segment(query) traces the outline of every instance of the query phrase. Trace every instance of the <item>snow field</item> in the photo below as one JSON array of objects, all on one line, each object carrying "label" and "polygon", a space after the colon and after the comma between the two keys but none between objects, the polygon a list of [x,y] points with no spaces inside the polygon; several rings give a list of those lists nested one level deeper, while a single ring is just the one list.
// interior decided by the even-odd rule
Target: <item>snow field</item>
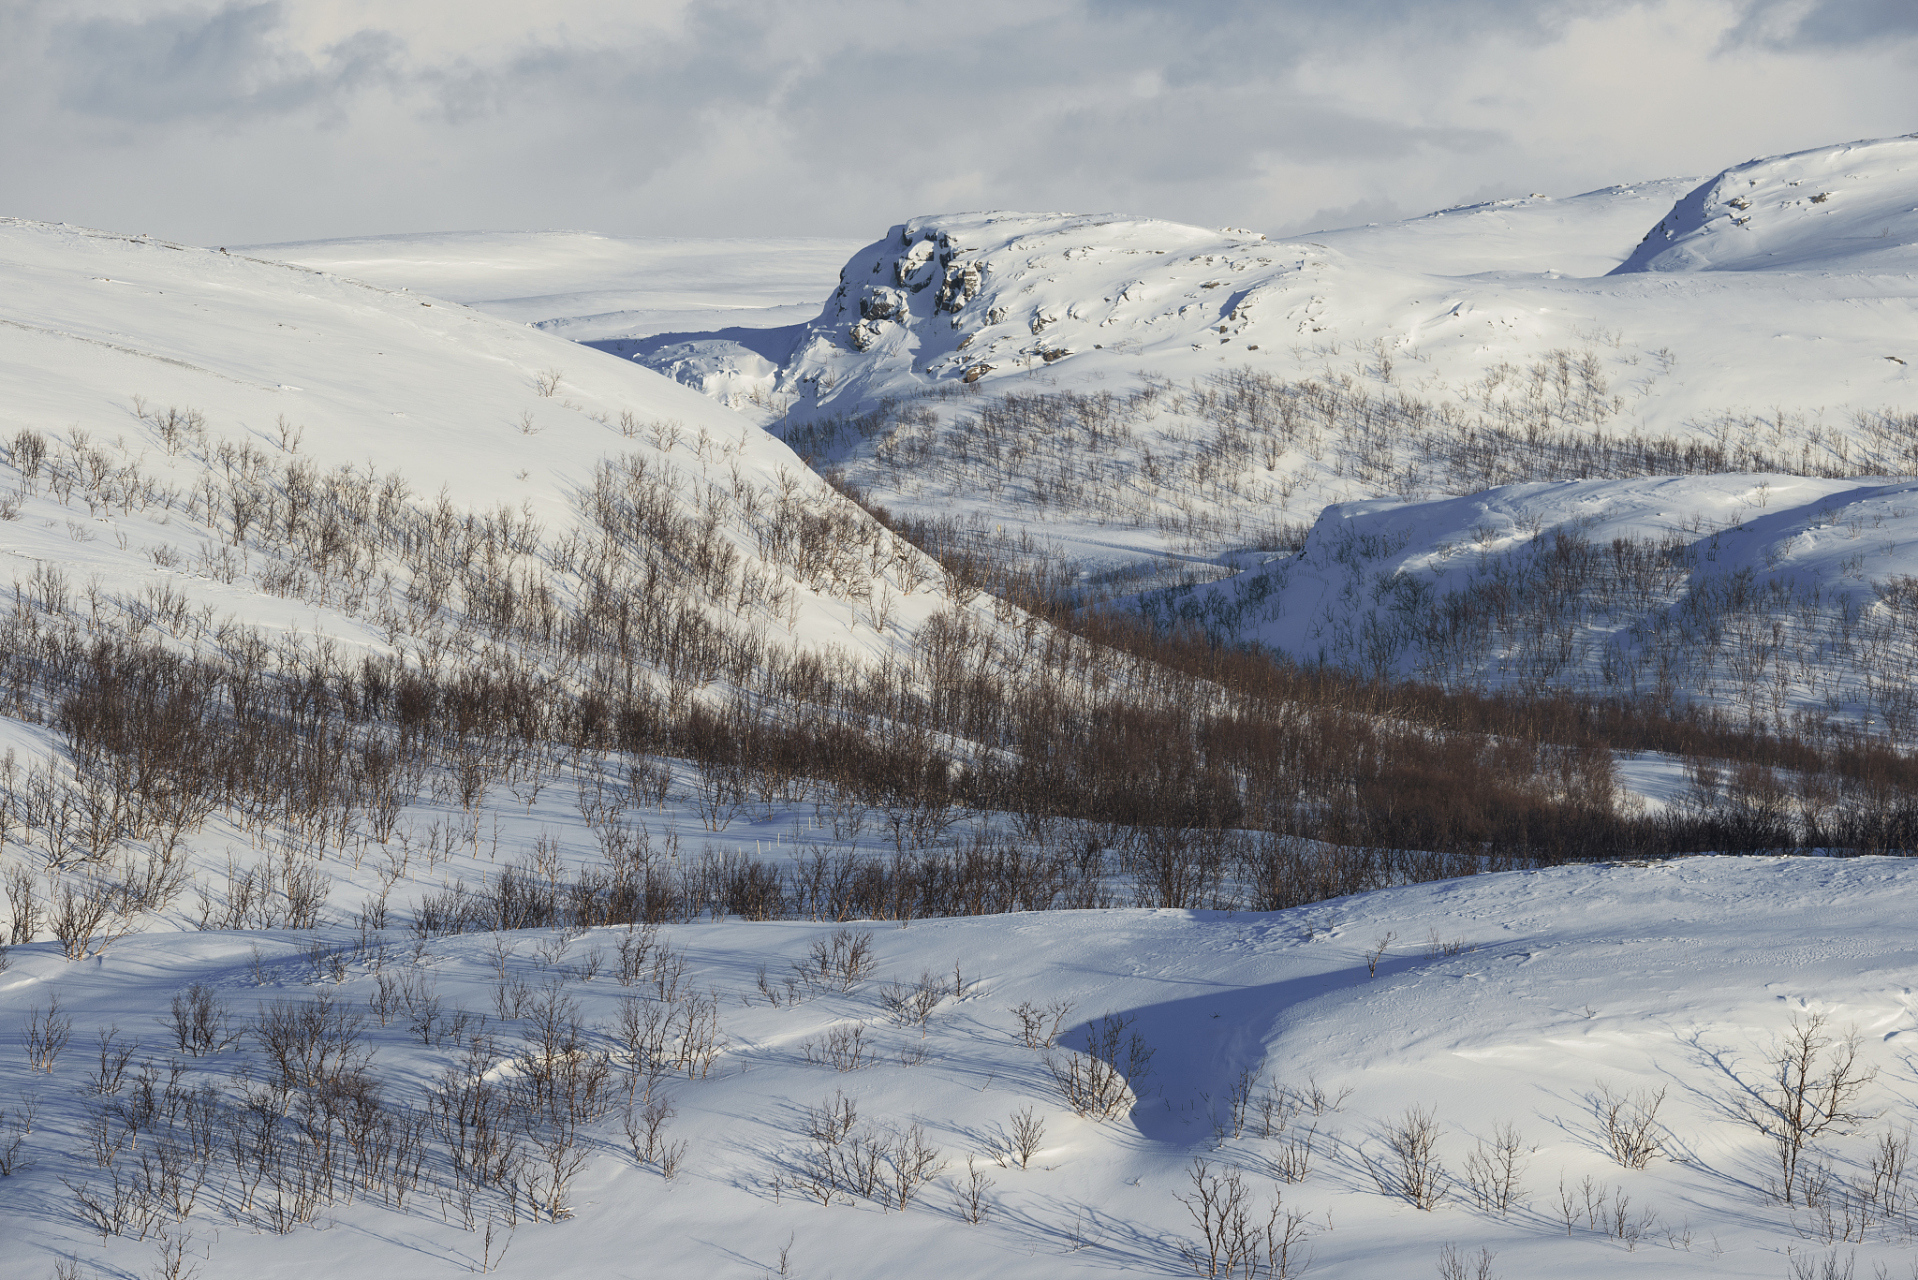
[{"label": "snow field", "polygon": [[[56,998],[73,1031],[51,1072],[32,1073],[18,1047],[4,1061],[7,1094],[38,1104],[8,1188],[5,1275],[44,1275],[60,1254],[138,1273],[157,1256],[157,1241],[89,1234],[60,1180],[100,1187],[86,1132],[101,1108],[135,1100],[143,1062],[179,1085],[213,1084],[231,1100],[274,1079],[253,1035],[201,1057],[176,1052],[167,1002],[193,982],[207,983],[240,1024],[275,1002],[332,1000],[356,1017],[383,1105],[399,1113],[451,1079],[512,1077],[543,1042],[532,1002],[556,999],[584,1028],[577,1057],[607,1060],[613,1106],[578,1127],[579,1167],[556,1223],[522,1209],[499,1274],[775,1274],[784,1248],[793,1274],[882,1275],[938,1256],[941,1274],[1190,1274],[1178,1248],[1198,1235],[1181,1204],[1193,1158],[1244,1174],[1264,1213],[1274,1192],[1309,1234],[1310,1275],[1423,1274],[1447,1243],[1496,1253],[1493,1273],[1790,1275],[1792,1257],[1829,1257],[1822,1210],[1778,1202],[1773,1151],[1737,1111],[1757,1104],[1775,1040],[1814,1014],[1861,1032],[1860,1064],[1877,1072],[1855,1106],[1874,1117],[1816,1142],[1804,1164],[1830,1167],[1827,1206],[1845,1190],[1863,1242],[1836,1241],[1838,1257],[1902,1268],[1911,1243],[1902,1199],[1860,1210],[1875,1133],[1901,1138],[1912,1104],[1903,1040],[1913,1033],[1913,959],[1896,923],[1910,910],[1911,874],[1896,860],[1690,859],[1651,867],[1592,866],[1409,887],[1269,915],[1118,911],[878,924],[724,923],[665,926],[633,985],[618,980],[620,930],[409,937],[221,933],[130,938],[83,966],[64,963],[45,943],[15,950],[0,995],[16,1028]],[[434,1148],[406,1213],[372,1190],[325,1205],[286,1242],[262,1224],[270,1179],[245,1211],[238,1174],[221,1171],[182,1224],[204,1275],[277,1274],[325,1248],[330,1264],[421,1275],[480,1266],[487,1214],[504,1238],[505,1202],[482,1190],[471,1230],[443,1148]],[[1152,1051],[1133,1106],[1104,1123],[1072,1114],[1039,1051],[1024,1047],[1016,1006],[1071,1004],[1060,1044],[1082,1044],[1086,1021],[1117,1013]],[[620,1006],[682,1010],[711,997],[720,1028],[710,1068],[661,1070],[651,1092],[675,1109],[657,1137],[685,1145],[670,1180],[623,1133],[625,1090],[648,1090],[625,1066]],[[843,1096],[856,1106],[859,1132],[893,1143],[916,1127],[943,1169],[900,1209],[856,1190],[809,1199],[817,1151],[806,1120]],[[1505,1213],[1476,1207],[1466,1163],[1508,1123],[1519,1131],[1522,1187]],[[1412,1205],[1387,1142],[1411,1107],[1437,1123],[1433,1207]],[[1603,1090],[1644,1103],[1662,1090],[1642,1170],[1612,1158],[1597,1103]],[[842,930],[871,937],[872,971],[849,984],[800,976]],[[139,1043],[119,1093],[91,1094],[99,1030]],[[923,1028],[888,1010],[887,992],[926,979],[937,993]],[[1045,1129],[1025,1168],[1002,1151],[1027,1107]],[[835,1070],[827,1042],[858,1030],[868,1063]],[[978,1224],[963,1205],[967,1155],[990,1182]],[[405,994],[383,1028],[373,1007],[383,982]],[[1234,1085],[1251,1081],[1241,1123],[1233,1119]],[[1620,1219],[1586,1208],[1586,1181]],[[1561,1215],[1560,1182],[1576,1201],[1570,1227]],[[422,1032],[419,1009],[433,999],[438,1019]],[[142,1132],[150,1153],[166,1126]]]},{"label": "snow field", "polygon": [[[1682,255],[1603,277],[1683,188],[1669,182],[1479,207],[1292,244],[1133,219],[988,214],[916,220],[855,255],[817,322],[779,327],[837,248],[636,244],[575,235],[407,237],[261,250],[377,281],[71,228],[0,222],[0,517],[15,588],[9,662],[55,660],[107,635],[325,686],[362,659],[533,690],[535,711],[606,675],[618,596],[670,608],[701,644],[621,649],[624,679],[675,707],[732,696],[774,663],[817,657],[830,680],[895,661],[912,689],[959,617],[1015,667],[1038,632],[856,513],[800,461],[839,462],[879,502],[989,544],[1033,531],[1099,570],[1244,574],[1164,607],[1383,672],[1526,687],[1634,680],[1637,695],[1700,697],[1774,719],[1809,710],[1899,732],[1910,720],[1905,481],[1850,473],[1910,470],[1904,141],[1900,139],[1729,170],[1665,216]],[[460,741],[392,807],[366,788],[315,823],[231,805],[189,824],[135,934],[63,948],[30,925],[0,976],[0,1274],[311,1275],[316,1262],[380,1274],[1191,1274],[1200,1225],[1180,1198],[1241,1188],[1275,1226],[1246,1274],[1421,1275],[1488,1249],[1487,1275],[1904,1273],[1911,1250],[1910,873],[1899,860],[1709,858],[1473,876],[1272,912],[1097,909],[897,921],[738,919],[757,874],[855,850],[885,868],[891,836],[790,796],[719,796],[713,768],[559,748],[551,731],[508,761]],[[54,710],[12,693],[1,846],[52,910],[91,856],[81,812],[112,797],[59,764]],[[1784,1180],[1771,1067],[1793,1029],[1812,1028],[1812,1093],[1858,1029],[1857,1089]],[[1468,618],[1450,653],[1408,616],[1504,584],[1556,609],[1552,628]],[[652,866],[700,888],[656,930],[583,924]],[[1540,566],[1618,540],[1646,569],[1632,601],[1609,570],[1555,579]],[[1677,761],[1646,755],[1621,771],[1652,802],[1686,803]],[[941,812],[956,834],[1010,841],[1008,816]],[[1487,1186],[1502,1149],[1516,1162],[1509,1204]],[[542,927],[499,930],[475,913],[512,908]],[[605,629],[584,646],[554,637],[582,617]],[[126,871],[160,864],[157,826]]]}]

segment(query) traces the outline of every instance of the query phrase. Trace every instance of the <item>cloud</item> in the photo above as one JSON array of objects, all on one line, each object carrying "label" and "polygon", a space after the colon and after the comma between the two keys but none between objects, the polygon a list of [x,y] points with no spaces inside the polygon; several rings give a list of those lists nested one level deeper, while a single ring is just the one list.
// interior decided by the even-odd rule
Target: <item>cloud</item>
[{"label": "cloud", "polygon": [[1865,45],[1879,46],[1918,37],[1918,7],[1909,0],[1755,0],[1745,17],[1727,35],[1727,46],[1754,44],[1776,49],[1831,48]]},{"label": "cloud", "polygon": [[[1453,205],[1479,189],[1570,191],[1670,173],[1702,174],[1749,156],[1910,129],[1910,68],[1857,34],[1867,12],[1889,33],[1918,27],[1907,0],[1353,0],[1340,6],[1302,0],[974,0],[958,11],[945,0],[552,0],[536,9],[506,0],[300,0],[161,10],[145,0],[13,0],[0,18],[0,210],[221,243],[443,227],[587,227],[619,234],[825,234],[865,240],[892,221],[957,205],[1118,211],[1269,230]],[[1790,94],[1752,93],[1752,85],[1780,83]]]},{"label": "cloud", "polygon": [[1295,236],[1315,231],[1337,229],[1399,220],[1413,213],[1388,199],[1376,198],[1359,200],[1343,206],[1320,208],[1307,215],[1275,228],[1275,235]]},{"label": "cloud", "polygon": [[279,3],[237,4],[212,12],[186,11],[133,19],[103,16],[54,26],[46,49],[59,73],[58,99],[61,106],[83,115],[155,125],[191,118],[278,115],[330,102],[387,77],[398,52],[398,41],[380,32],[362,31],[327,48],[317,60],[276,40],[285,25]]}]

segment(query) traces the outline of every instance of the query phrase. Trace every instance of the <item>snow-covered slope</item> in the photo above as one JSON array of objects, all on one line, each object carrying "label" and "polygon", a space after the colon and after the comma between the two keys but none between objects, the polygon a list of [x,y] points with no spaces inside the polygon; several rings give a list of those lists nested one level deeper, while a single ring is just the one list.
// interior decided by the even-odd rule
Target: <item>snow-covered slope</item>
[{"label": "snow-covered slope", "polygon": [[[1913,1241],[1912,1173],[1873,1169],[1901,1151],[1914,1106],[1908,1061],[1918,969],[1908,938],[1918,872],[1900,860],[1695,859],[1648,867],[1594,865],[1391,890],[1268,915],[1132,911],[1011,915],[871,930],[872,971],[847,986],[785,982],[837,925],[729,923],[669,926],[630,987],[617,981],[616,931],[505,933],[311,948],[308,935],[215,933],[135,940],[84,966],[29,947],[0,980],[2,1142],[21,1136],[0,1203],[0,1276],[40,1279],[66,1256],[118,1274],[146,1274],[179,1241],[204,1280],[286,1274],[434,1275],[497,1268],[506,1277],[650,1275],[1190,1275],[1194,1161],[1215,1177],[1237,1169],[1258,1227],[1275,1205],[1296,1234],[1284,1275],[1363,1278],[1434,1275],[1448,1244],[1496,1277],[1725,1276],[1904,1275]],[[177,1051],[167,1005],[196,982],[237,1031],[269,1009],[332,1008],[357,1019],[361,1119],[412,1122],[436,1095],[497,1106],[543,1059],[540,1007],[577,1021],[576,1061],[609,1063],[608,1108],[589,1102],[566,1150],[580,1157],[553,1199],[535,1146],[518,1204],[447,1162],[443,1122],[423,1125],[425,1159],[397,1209],[390,1168],[355,1153],[356,1112],[330,1117],[329,1181],[309,1191],[323,1112],[302,1100],[282,1119],[272,1104],[277,1069],[252,1033],[201,1057]],[[1776,1145],[1743,1115],[1764,1115],[1779,1041],[1819,1017],[1828,1040],[1858,1031],[1856,1122],[1834,1124],[1805,1150],[1787,1204]],[[1044,1064],[1071,1060],[1022,1045],[1016,1006],[1061,1010],[1061,1050],[1082,1048],[1085,1023],[1116,1014],[1152,1053],[1111,1120],[1076,1116]],[[628,1144],[623,1009],[682,1012],[712,1009],[715,1058],[646,1083],[642,1056]],[[177,1152],[193,1202],[101,1237],[79,1212],[81,1194],[103,1203]],[[1389,1142],[1411,1115],[1431,1121],[1432,1207],[1414,1207]],[[71,1043],[37,1074],[17,1040],[57,1000]],[[1473,1192],[1509,1125],[1515,1171],[1504,1207]],[[814,1194],[821,1154],[853,1157],[882,1143],[869,1191],[853,1161],[838,1189]],[[931,1178],[900,1206],[892,1154],[916,1138]],[[99,1032],[134,1050],[123,1079],[97,1090]],[[857,1124],[834,1145],[809,1137],[825,1109],[849,1101]],[[923,1028],[883,997],[923,984],[932,994]],[[1640,1156],[1613,1157],[1606,1094],[1627,1140],[1642,1116]],[[1028,1162],[1002,1155],[1021,1116],[1040,1125]],[[123,1132],[128,1114],[141,1125],[106,1167],[91,1154]],[[829,1040],[845,1041],[858,1031],[857,1067],[834,1069]],[[648,1140],[644,1100],[670,1107]],[[202,1159],[189,1139],[210,1121],[216,1134]],[[143,1061],[157,1107],[143,1110]],[[553,1222],[527,1202],[563,1206]]]},{"label": "snow-covered slope", "polygon": [[[549,573],[552,548],[579,527],[601,460],[623,456],[666,492],[680,517],[698,522],[710,514],[741,565],[767,569],[752,521],[737,505],[780,493],[878,533],[780,444],[737,415],[649,370],[460,305],[243,255],[16,220],[0,223],[0,431],[9,444],[9,488],[19,493],[14,519],[0,528],[0,572],[23,582],[47,565],[129,600],[162,585],[214,613],[290,631],[320,631],[375,653],[417,653],[428,641],[385,615],[417,575],[383,553],[346,569],[363,587],[344,594],[299,546],[299,512],[285,509],[289,467],[320,493],[390,493],[381,509],[428,510],[441,496],[458,518],[507,512],[533,529],[506,572]],[[854,621],[850,598],[813,614],[837,589],[822,582],[752,604],[732,598],[706,605],[717,624],[885,653],[901,642]],[[259,504],[235,531],[230,485],[254,486]],[[35,477],[15,435],[35,432],[49,455]],[[894,627],[924,616],[897,582]],[[709,481],[725,484],[725,502],[705,491]],[[385,591],[363,589],[391,573]]]},{"label": "snow-covered slope", "polygon": [[1645,237],[1615,273],[1710,271],[1804,271],[1907,274],[1918,266],[1918,134],[1755,160],[1729,169],[1685,196]]},{"label": "snow-covered slope", "polygon": [[[1860,477],[1918,474],[1918,275],[1918,137],[1829,147],[1739,166],[1711,179],[1629,184],[1560,200],[1534,196],[1287,241],[1118,216],[971,214],[912,219],[852,257],[821,316],[805,327],[743,335],[668,335],[608,345],[689,383],[743,398],[816,465],[836,467],[894,512],[954,524],[958,535],[1004,555],[1021,536],[1080,560],[1090,574],[1188,583],[1293,549],[1327,504],[1432,500],[1515,483],[1672,477],[1659,500],[1675,511],[1709,510],[1759,472],[1826,477],[1834,494]],[[1466,678],[1405,647],[1360,658],[1356,618],[1385,607],[1377,599],[1322,635],[1323,606],[1286,597],[1287,622],[1252,629],[1291,652],[1382,670]],[[1869,672],[1822,643],[1774,708],[1864,709]],[[1886,533],[1861,564],[1849,552],[1794,579],[1829,602],[1909,569]],[[1552,675],[1587,687],[1631,687],[1597,641]],[[1701,667],[1666,673],[1675,697],[1725,701],[1724,682]],[[1341,508],[1354,521],[1397,519],[1363,504]],[[1474,680],[1498,665],[1489,652],[1470,655]],[[1553,528],[1581,513],[1538,511],[1528,515]],[[1820,524],[1807,506],[1801,533]]]},{"label": "snow-covered slope", "polygon": [[403,288],[467,305],[578,341],[715,325],[760,328],[799,324],[816,312],[818,299],[855,243],[818,239],[720,240],[613,237],[584,232],[442,232],[249,246],[235,252],[293,263],[395,289]]},{"label": "snow-covered slope", "polygon": [[[1742,167],[1703,185],[1681,179],[1616,187],[1563,199],[1528,197],[1282,242],[1131,217],[993,213],[914,218],[847,261],[839,289],[809,326],[742,334],[670,334],[602,344],[753,408],[803,451],[846,472],[892,508],[928,515],[975,513],[993,524],[1056,536],[1088,559],[1117,562],[1168,553],[1206,556],[1257,540],[1256,529],[1311,518],[1326,501],[1468,492],[1499,480],[1658,473],[1694,444],[1721,451],[1684,469],[1806,469],[1818,474],[1904,473],[1918,464],[1869,440],[1873,417],[1913,406],[1918,283],[1908,269],[1918,189],[1906,163],[1917,141],[1898,139],[1830,148]],[[980,407],[1006,395],[1128,396],[1144,387],[1169,392],[1129,420],[1110,460],[1080,441],[1054,459],[1048,436],[1025,432],[1044,469],[1001,450],[983,472]],[[1248,376],[1300,390],[1334,437],[1378,436],[1330,457],[1321,446],[1236,450],[1221,442],[1249,425],[1224,419]],[[1551,460],[1500,469],[1452,465],[1453,443],[1483,430],[1519,442],[1656,441],[1597,464]],[[1757,200],[1736,226],[1711,201]],[[1106,506],[1057,495],[1077,488],[1122,496]],[[1672,270],[1682,259],[1718,270]]]},{"label": "snow-covered slope", "polygon": [[1794,713],[1829,716],[1909,741],[1918,729],[1918,484],[1908,480],[1825,480],[1774,474],[1522,484],[1461,497],[1409,503],[1383,499],[1331,506],[1321,515],[1300,553],[1272,558],[1216,585],[1149,595],[1143,604],[1162,619],[1202,625],[1227,638],[1253,640],[1305,660],[1471,688],[1570,688],[1636,700],[1703,701],[1781,728]]},{"label": "snow-covered slope", "polygon": [[[1176,380],[1210,374],[1223,362],[1295,377],[1348,370],[1442,403],[1502,364],[1523,367],[1553,348],[1593,352],[1627,399],[1622,412],[1634,428],[1672,431],[1703,415],[1766,406],[1876,407],[1908,390],[1904,368],[1885,357],[1911,358],[1909,247],[1917,237],[1918,179],[1905,166],[1918,141],[1900,138],[1744,165],[1679,198],[1689,182],[1646,183],[1560,200],[1505,201],[1287,242],[1132,218],[999,214],[916,218],[853,257],[824,313],[799,335],[771,390],[798,396],[795,416],[860,407],[970,378],[988,388],[1041,371],[1047,384],[1089,387],[1148,368]],[[1709,261],[1720,270],[1708,280],[1644,279],[1655,256],[1659,273]],[[1733,198],[1757,202],[1750,219],[1718,204]],[[1825,190],[1843,179],[1844,199]],[[1816,267],[1818,276],[1780,278]]]},{"label": "snow-covered slope", "polygon": [[1314,231],[1306,239],[1373,265],[1446,276],[1465,276],[1495,271],[1587,277],[1608,273],[1644,236],[1645,227],[1696,185],[1696,178],[1665,178],[1617,185],[1563,198],[1537,194],[1454,207],[1396,222]]}]

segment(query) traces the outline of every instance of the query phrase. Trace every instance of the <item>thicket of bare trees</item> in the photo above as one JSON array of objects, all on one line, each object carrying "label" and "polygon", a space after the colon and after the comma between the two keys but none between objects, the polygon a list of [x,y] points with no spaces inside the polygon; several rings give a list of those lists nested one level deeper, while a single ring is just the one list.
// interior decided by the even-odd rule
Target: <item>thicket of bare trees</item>
[{"label": "thicket of bare trees", "polygon": [[[199,418],[175,413],[170,447],[203,457],[195,489],[170,489],[123,449],[20,432],[8,451],[26,489],[99,512],[161,508],[206,530],[196,565],[373,621],[393,639],[396,657],[348,656],[326,637],[268,636],[157,585],[121,598],[41,565],[0,618],[0,713],[53,726],[66,750],[50,761],[0,762],[0,833],[13,942],[54,934],[73,958],[94,952],[187,887],[184,841],[217,814],[279,850],[275,859],[230,869],[224,894],[200,886],[205,927],[312,927],[325,908],[325,858],[390,851],[400,813],[423,796],[469,814],[501,788],[526,801],[568,776],[605,861],[580,877],[511,864],[486,882],[428,895],[416,915],[421,932],[731,916],[885,918],[1111,905],[1280,907],[1391,883],[1573,858],[1824,845],[1870,851],[1918,848],[1918,772],[1901,752],[1811,717],[1755,723],[1653,701],[1536,691],[1494,694],[1288,665],[1184,631],[1074,606],[1053,577],[992,569],[952,542],[929,541],[930,557],[851,502],[786,481],[766,494],[727,469],[737,446],[657,428],[659,452],[604,459],[579,495],[579,524],[552,538],[522,511],[462,512],[444,498],[422,504],[399,476],[313,467],[290,440],[277,459],[246,445],[211,444]],[[735,854],[661,860],[645,844],[642,812],[659,804],[670,758],[692,779],[687,798],[715,831],[749,808],[809,805],[834,836],[779,864]],[[775,642],[802,592],[867,610],[894,589],[942,597],[908,656],[862,662],[836,649]],[[1609,757],[1614,749],[1667,750],[1694,758],[1700,802],[1650,819],[1618,811]],[[954,823],[979,809],[1011,814],[1013,832]],[[860,832],[884,832],[890,856],[849,849]]]},{"label": "thicket of bare trees", "polygon": [[1649,436],[1617,425],[1627,403],[1613,389],[1597,350],[1551,350],[1522,369],[1506,363],[1436,403],[1404,385],[1389,354],[1378,348],[1357,367],[1290,381],[1243,366],[1188,385],[1140,374],[1141,385],[1127,392],[1012,392],[989,398],[975,388],[948,386],[917,400],[886,403],[867,413],[806,422],[785,430],[794,449],[824,467],[840,466],[874,493],[922,494],[943,489],[997,502],[1014,500],[1036,511],[1159,530],[1188,552],[1261,544],[1282,528],[1296,494],[1363,496],[1462,493],[1520,481],[1764,472],[1835,476],[1918,473],[1918,414],[1892,409],[1860,413],[1843,429],[1798,414],[1721,414],[1680,435]]},{"label": "thicket of bare trees", "polygon": [[[97,1063],[79,1089],[84,1104],[75,1134],[85,1173],[63,1178],[75,1216],[102,1237],[179,1240],[194,1223],[223,1220],[282,1235],[360,1200],[401,1212],[432,1212],[480,1237],[478,1270],[490,1269],[518,1224],[570,1217],[572,1183],[591,1158],[608,1148],[608,1118],[623,1112],[635,1159],[673,1177],[689,1146],[668,1133],[675,1110],[661,1087],[672,1076],[701,1080],[725,1045],[713,994],[680,982],[686,959],[647,928],[630,938],[641,957],[610,1021],[587,1021],[573,992],[594,977],[590,967],[559,963],[577,934],[556,935],[528,962],[499,949],[500,989],[518,985],[523,995],[493,1018],[439,1005],[429,958],[417,948],[407,957],[376,936],[333,947],[317,946],[302,975],[297,960],[280,974],[293,990],[240,1015],[214,989],[195,983],[176,995],[166,1027],[180,1056],[148,1055],[116,1026],[99,1030]],[[393,1076],[379,1069],[371,1019],[403,1021],[442,1065],[420,1094],[399,1096]],[[62,1056],[73,1022],[52,1002],[32,1016],[28,1046],[33,1069],[55,1078],[73,1076]],[[0,1144],[0,1172],[11,1173],[21,1158],[21,1123]],[[344,994],[348,979],[374,982],[364,1006]]]},{"label": "thicket of bare trees", "polygon": [[[1657,538],[1617,537],[1599,544],[1575,528],[1538,529],[1515,549],[1457,548],[1474,561],[1465,585],[1377,566],[1402,547],[1384,539],[1349,533],[1306,558],[1277,561],[1227,588],[1173,588],[1143,597],[1144,612],[1160,627],[1193,626],[1227,644],[1274,617],[1273,605],[1295,572],[1310,572],[1333,581],[1352,611],[1330,611],[1315,623],[1316,661],[1385,678],[1405,673],[1453,689],[1509,688],[1526,694],[1565,689],[1676,710],[1695,698],[1727,705],[1749,726],[1776,726],[1797,733],[1805,722],[1864,727],[1896,742],[1910,742],[1918,721],[1918,592],[1907,577],[1895,576],[1855,590],[1829,584],[1805,587],[1790,572],[1718,567],[1720,535],[1704,529]],[[1830,512],[1830,524],[1859,545],[1849,562],[1860,584],[1867,550],[1868,520]]]}]

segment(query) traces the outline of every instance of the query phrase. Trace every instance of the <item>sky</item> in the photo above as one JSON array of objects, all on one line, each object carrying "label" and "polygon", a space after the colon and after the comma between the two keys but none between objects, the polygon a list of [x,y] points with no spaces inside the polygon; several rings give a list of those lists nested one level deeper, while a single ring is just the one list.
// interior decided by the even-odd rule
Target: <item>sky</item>
[{"label": "sky", "polygon": [[703,0],[248,0],[215,6],[99,0],[0,0],[0,215],[69,222],[210,245],[458,229],[581,229],[620,235],[875,237],[911,215],[994,208],[1136,214],[1282,234],[1400,217],[1472,201],[1538,192],[1559,195],[1660,176],[1705,175],[1755,156],[1918,130],[1918,4],[1911,0],[1016,0]]}]

